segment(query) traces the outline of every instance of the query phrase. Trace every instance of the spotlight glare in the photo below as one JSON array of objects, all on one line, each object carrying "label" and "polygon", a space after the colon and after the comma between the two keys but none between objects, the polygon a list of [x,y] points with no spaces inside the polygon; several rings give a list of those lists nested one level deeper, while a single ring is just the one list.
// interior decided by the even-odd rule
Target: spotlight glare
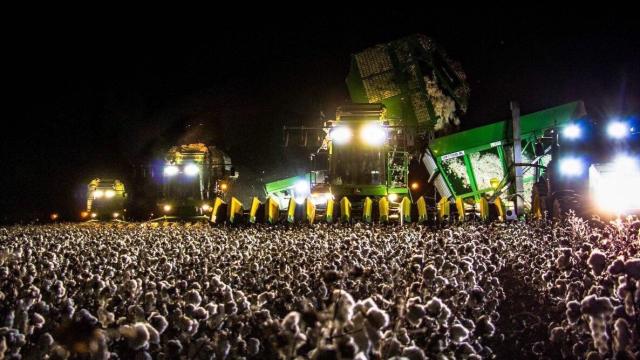
[{"label": "spotlight glare", "polygon": [[385,129],[381,125],[374,123],[375,124],[370,124],[363,127],[360,134],[361,138],[366,144],[374,146],[378,145],[382,145],[385,141],[387,136]]},{"label": "spotlight glare", "polygon": [[113,198],[116,194],[117,193],[113,190],[109,189],[104,192],[105,198]]},{"label": "spotlight glare", "polygon": [[584,170],[584,164],[580,159],[576,158],[566,158],[560,160],[559,166],[560,173],[564,175],[569,177],[578,176],[582,174]]},{"label": "spotlight glare", "polygon": [[607,127],[607,133],[611,138],[616,139],[621,139],[626,137],[629,133],[629,128],[628,124],[625,123],[620,121],[612,121]]},{"label": "spotlight glare", "polygon": [[571,124],[564,128],[563,132],[563,136],[568,139],[576,139],[580,137],[581,135],[581,128],[576,124]]},{"label": "spotlight glare", "polygon": [[198,166],[195,164],[189,164],[185,166],[184,171],[187,176],[196,176],[199,172],[200,171]]},{"label": "spotlight glare", "polygon": [[179,171],[178,167],[174,165],[166,165],[163,172],[165,176],[169,176],[169,177],[177,175]]},{"label": "spotlight glare", "polygon": [[344,144],[348,143],[351,139],[353,135],[351,129],[347,127],[343,126],[339,126],[332,129],[329,134],[330,139],[337,144]]},{"label": "spotlight glare", "polygon": [[94,199],[98,199],[102,198],[105,194],[106,193],[102,190],[95,190],[93,193],[93,195]]}]

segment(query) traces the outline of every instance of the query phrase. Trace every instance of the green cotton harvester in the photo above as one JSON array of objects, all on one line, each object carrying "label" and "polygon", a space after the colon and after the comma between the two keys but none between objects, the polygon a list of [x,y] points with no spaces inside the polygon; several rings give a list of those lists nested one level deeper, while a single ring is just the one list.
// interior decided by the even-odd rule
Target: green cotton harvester
[{"label": "green cotton harvester", "polygon": [[[350,69],[346,81],[352,102],[339,107],[334,119],[324,121],[316,127],[284,127],[284,146],[301,146],[312,148],[310,169],[307,173],[265,184],[265,201],[255,197],[246,209],[237,199],[232,198],[226,207],[212,215],[213,222],[318,222],[349,222],[355,220],[370,222],[419,222],[438,219],[462,220],[472,217],[484,219],[497,218],[504,220],[524,214],[526,207],[539,214],[541,200],[535,196],[542,194],[533,186],[543,175],[554,148],[554,135],[560,128],[585,115],[583,102],[575,102],[520,117],[517,105],[512,108],[514,118],[457,133],[461,117],[467,110],[470,90],[461,66],[450,58],[434,41],[424,35],[414,35],[374,46],[352,55]],[[409,184],[409,163],[417,159],[430,176],[427,184]],[[434,197],[415,196],[414,188],[434,187],[436,193]]]}]

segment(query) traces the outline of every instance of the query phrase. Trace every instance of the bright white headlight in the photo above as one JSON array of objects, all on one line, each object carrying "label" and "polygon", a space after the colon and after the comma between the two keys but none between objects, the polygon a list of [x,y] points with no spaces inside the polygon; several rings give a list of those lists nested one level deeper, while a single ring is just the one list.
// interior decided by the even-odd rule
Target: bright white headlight
[{"label": "bright white headlight", "polygon": [[565,138],[570,139],[576,139],[580,137],[581,135],[581,128],[576,124],[571,124],[564,128],[564,129],[562,133]]},{"label": "bright white headlight", "polygon": [[385,141],[387,137],[387,134],[383,126],[373,123],[375,124],[370,124],[363,127],[360,132],[361,140],[366,143],[370,145],[382,145]]},{"label": "bright white headlight", "polygon": [[301,180],[297,182],[296,182],[294,186],[294,191],[296,196],[304,196],[308,194],[309,194],[310,188],[309,184],[307,181]]},{"label": "bright white headlight", "polygon": [[559,169],[562,174],[566,176],[577,176],[581,175],[584,171],[584,165],[581,159],[575,158],[565,158],[560,160],[560,167]]},{"label": "bright white headlight", "polygon": [[185,166],[184,171],[187,176],[194,176],[198,174],[199,172],[199,167],[195,164],[189,164]]},{"label": "bright white headlight", "polygon": [[618,121],[614,121],[610,123],[609,123],[607,127],[607,134],[612,138],[617,139],[621,139],[626,137],[629,133],[629,127],[626,123]]},{"label": "bright white headlight", "polygon": [[173,165],[166,165],[163,172],[165,176],[174,176],[179,173],[179,169],[177,166]]},{"label": "bright white headlight", "polygon": [[351,139],[353,135],[353,134],[350,128],[342,126],[339,126],[332,129],[331,130],[329,134],[330,139],[337,144],[344,144],[348,143]]},{"label": "bright white headlight", "polygon": [[103,196],[104,198],[105,192],[102,190],[95,190],[93,193],[94,200],[95,199],[101,199]]},{"label": "bright white headlight", "polygon": [[117,193],[113,190],[109,189],[104,192],[104,196],[107,198],[113,198],[116,194]]}]

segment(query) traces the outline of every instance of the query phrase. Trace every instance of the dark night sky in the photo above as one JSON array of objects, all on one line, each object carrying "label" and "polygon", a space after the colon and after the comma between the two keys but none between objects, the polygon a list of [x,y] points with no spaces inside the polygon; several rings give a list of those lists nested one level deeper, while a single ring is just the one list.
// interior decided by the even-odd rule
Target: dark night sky
[{"label": "dark night sky", "polygon": [[[221,21],[222,15],[190,22],[165,20],[142,25],[137,19],[77,23],[71,22],[35,22],[27,32],[6,44],[11,93],[1,135],[0,221],[29,217],[54,210],[75,215],[84,184],[91,178],[102,174],[124,177],[131,165],[147,161],[158,151],[183,136],[185,123],[206,123],[216,144],[227,150],[235,163],[256,174],[275,163],[285,167],[280,145],[283,124],[313,124],[321,110],[330,115],[348,96],[344,82],[352,53],[375,44],[418,32],[432,37],[462,64],[472,85],[470,110],[462,121],[465,128],[509,117],[509,100],[518,100],[524,113],[578,99],[585,100],[588,112],[595,117],[640,113],[640,30],[634,18],[603,12],[584,17],[571,10],[549,14],[481,14],[434,16],[427,10],[400,13],[378,10],[364,13],[336,11],[334,15],[315,18],[308,16],[261,17],[231,16],[228,24]],[[378,18],[383,26],[374,26]]]}]

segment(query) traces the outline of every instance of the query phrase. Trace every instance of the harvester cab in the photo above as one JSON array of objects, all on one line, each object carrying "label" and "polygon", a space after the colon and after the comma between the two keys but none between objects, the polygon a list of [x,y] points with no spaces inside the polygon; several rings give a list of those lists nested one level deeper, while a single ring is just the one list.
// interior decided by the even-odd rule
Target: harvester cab
[{"label": "harvester cab", "polygon": [[162,198],[158,203],[158,209],[162,220],[181,219],[207,220],[214,206],[215,199],[220,198],[224,200],[238,175],[234,169],[229,156],[219,149],[200,143],[173,146],[167,153],[163,170]]},{"label": "harvester cab", "polygon": [[95,178],[87,185],[87,193],[86,210],[82,212],[82,218],[89,221],[108,220],[124,220],[126,211],[125,204],[127,196],[124,184],[119,180]]},{"label": "harvester cab", "polygon": [[[311,207],[316,218],[331,221],[335,218],[350,220],[354,218],[370,221],[380,214],[379,207],[382,199],[382,217],[399,217],[402,202],[410,202],[410,194],[408,186],[408,172],[410,156],[408,149],[412,145],[413,137],[400,120],[387,118],[385,105],[379,104],[348,104],[337,108],[335,119],[325,121],[320,132],[323,136],[320,147],[312,155],[311,171],[304,176],[285,179],[266,184],[265,188],[267,197],[275,197],[285,211],[290,206]],[[311,131],[315,129],[290,128],[289,131]],[[283,195],[293,199],[292,201],[282,201]],[[305,206],[305,200],[311,204]]]}]

